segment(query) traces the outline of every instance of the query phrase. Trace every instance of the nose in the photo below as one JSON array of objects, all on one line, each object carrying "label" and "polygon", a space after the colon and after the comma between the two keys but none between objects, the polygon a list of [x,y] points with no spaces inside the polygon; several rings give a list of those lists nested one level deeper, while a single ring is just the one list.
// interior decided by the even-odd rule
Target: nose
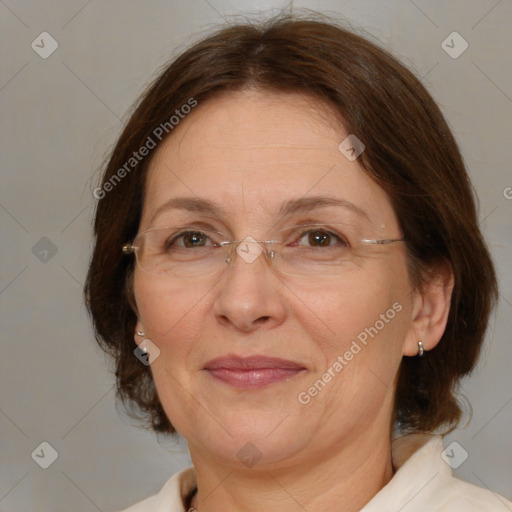
[{"label": "nose", "polygon": [[232,261],[228,261],[230,268],[222,280],[219,286],[213,309],[215,316],[219,322],[225,326],[241,332],[248,333],[259,328],[269,329],[280,325],[286,317],[286,307],[281,293],[282,285],[278,277],[269,267],[261,246],[249,237],[246,241],[242,241],[231,253],[230,257]]}]

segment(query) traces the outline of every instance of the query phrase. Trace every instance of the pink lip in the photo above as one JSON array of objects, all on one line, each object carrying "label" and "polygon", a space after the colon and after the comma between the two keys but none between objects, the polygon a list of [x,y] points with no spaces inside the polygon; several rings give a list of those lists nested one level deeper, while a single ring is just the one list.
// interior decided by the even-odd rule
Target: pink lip
[{"label": "pink lip", "polygon": [[243,357],[233,356],[231,357],[222,357],[209,361],[204,368],[211,376],[231,386],[244,389],[253,389],[262,387],[291,378],[293,376],[305,370],[304,366],[292,361],[275,358],[259,356]]}]

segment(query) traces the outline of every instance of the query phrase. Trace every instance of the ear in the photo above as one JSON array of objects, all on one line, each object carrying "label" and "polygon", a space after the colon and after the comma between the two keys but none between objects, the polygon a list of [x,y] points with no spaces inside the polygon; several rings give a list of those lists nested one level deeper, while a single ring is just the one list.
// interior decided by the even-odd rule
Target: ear
[{"label": "ear", "polygon": [[403,355],[408,356],[415,356],[418,352],[418,341],[422,341],[424,350],[427,351],[433,349],[439,342],[445,330],[449,314],[451,298],[454,284],[453,270],[449,262],[443,261],[436,264],[431,270],[427,282],[414,292],[414,296],[410,327],[403,345]]}]

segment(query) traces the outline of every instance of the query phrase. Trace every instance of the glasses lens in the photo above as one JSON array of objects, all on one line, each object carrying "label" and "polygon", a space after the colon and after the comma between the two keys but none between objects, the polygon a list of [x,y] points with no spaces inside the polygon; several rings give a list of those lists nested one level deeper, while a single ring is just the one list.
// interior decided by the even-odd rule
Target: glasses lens
[{"label": "glasses lens", "polygon": [[144,270],[152,274],[163,275],[167,274],[179,277],[198,277],[227,271],[235,253],[248,264],[257,260],[259,256],[265,254],[268,262],[280,273],[307,277],[335,276],[361,267],[368,258],[377,257],[391,250],[389,244],[373,230],[348,223],[302,224],[282,230],[274,240],[266,242],[260,242],[249,236],[241,242],[228,242],[226,236],[219,232],[188,227],[170,227],[151,229],[142,233],[136,238],[134,245],[139,265]]},{"label": "glasses lens", "polygon": [[139,264],[142,269],[153,274],[168,274],[180,277],[194,277],[214,273],[226,267],[226,249],[218,243],[223,239],[219,233],[188,228],[158,228],[143,232],[135,239],[136,252]]},{"label": "glasses lens", "polygon": [[[281,238],[283,242],[273,261],[274,266],[280,273],[308,277],[332,277],[361,267],[368,258],[380,256],[389,249],[374,245],[370,245],[363,240],[376,236],[375,230],[368,226],[363,227],[357,224],[345,223],[331,223],[303,225],[283,232]],[[363,233],[371,234],[363,238]]]}]

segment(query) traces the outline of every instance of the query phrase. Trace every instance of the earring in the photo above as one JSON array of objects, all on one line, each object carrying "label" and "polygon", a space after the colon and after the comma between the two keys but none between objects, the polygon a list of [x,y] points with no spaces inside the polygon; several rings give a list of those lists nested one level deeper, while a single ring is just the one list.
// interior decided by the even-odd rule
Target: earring
[{"label": "earring", "polygon": [[424,353],[424,349],[422,341],[418,341],[418,351],[417,356],[422,357]]},{"label": "earring", "polygon": [[138,336],[144,337],[145,335],[146,334],[142,331],[137,330],[136,332]]}]

